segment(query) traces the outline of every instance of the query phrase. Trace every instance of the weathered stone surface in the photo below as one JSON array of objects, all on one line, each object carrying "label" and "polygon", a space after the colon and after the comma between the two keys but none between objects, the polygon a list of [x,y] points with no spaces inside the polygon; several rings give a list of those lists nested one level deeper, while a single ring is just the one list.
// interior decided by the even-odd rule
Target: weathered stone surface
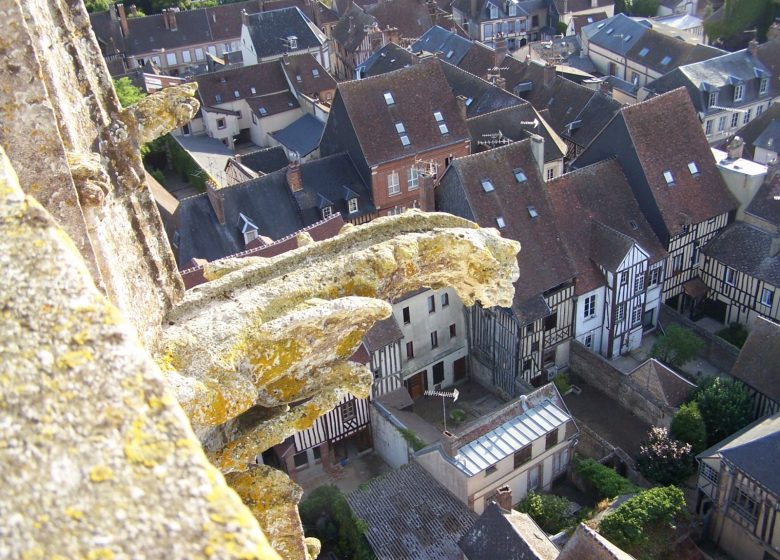
[{"label": "weathered stone surface", "polygon": [[0,150],[0,306],[0,466],[0,519],[0,558],[277,558],[254,519],[216,469],[209,464],[184,415],[148,354],[141,348],[133,328],[95,287],[90,274],[72,242],[40,205],[22,193],[5,154]]}]

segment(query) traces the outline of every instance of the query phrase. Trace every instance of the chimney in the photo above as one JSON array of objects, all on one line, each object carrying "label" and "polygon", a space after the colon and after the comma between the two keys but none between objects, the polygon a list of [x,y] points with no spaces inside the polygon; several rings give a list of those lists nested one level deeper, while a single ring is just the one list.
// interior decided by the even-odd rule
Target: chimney
[{"label": "chimney", "polygon": [[226,224],[224,210],[224,195],[213,181],[207,179],[206,184],[207,195],[211,203],[216,216],[220,224],[222,225]]},{"label": "chimney", "polygon": [[399,46],[401,42],[401,36],[398,28],[394,27],[387,26],[385,32],[388,42],[391,42]]},{"label": "chimney", "polygon": [[605,79],[604,79],[600,81],[599,86],[599,91],[605,95],[611,97],[612,97],[612,87],[609,82]]},{"label": "chimney", "polygon": [[168,16],[168,10],[169,9],[165,8],[161,10],[161,14],[162,16],[165,29],[170,29],[170,26]]},{"label": "chimney", "polygon": [[780,39],[780,23],[776,21],[768,28],[767,34],[767,42],[776,40]]},{"label": "chimney", "polygon": [[435,211],[434,184],[437,176],[426,171],[420,171],[418,168],[418,174],[420,189],[418,195],[418,203],[420,209],[426,212],[431,212]]},{"label": "chimney", "polygon": [[138,16],[136,4],[131,4],[129,8],[130,8],[130,13],[132,17],[136,17]]},{"label": "chimney", "polygon": [[494,64],[497,68],[501,66],[504,59],[507,54],[507,41],[505,36],[501,33],[496,36],[494,46]]},{"label": "chimney", "polygon": [[744,141],[739,136],[735,136],[726,146],[729,160],[736,160],[742,158],[744,145]]},{"label": "chimney", "polygon": [[752,57],[756,57],[757,55],[759,43],[754,37],[748,44],[748,50],[750,54]]},{"label": "chimney", "polygon": [[511,488],[507,485],[497,488],[496,493],[493,498],[497,505],[504,510],[508,511],[512,511],[512,493]]},{"label": "chimney", "polygon": [[426,0],[426,4],[431,21],[431,22],[434,27],[437,23],[438,8],[435,0]]},{"label": "chimney", "polygon": [[296,161],[289,163],[286,174],[288,184],[290,188],[293,193],[298,192],[302,189],[302,181],[301,177],[300,164],[296,157]]},{"label": "chimney", "polygon": [[170,29],[172,31],[176,31],[177,29],[176,14],[177,9],[171,8],[168,11],[168,17]]},{"label": "chimney", "polygon": [[547,62],[543,69],[543,86],[547,87],[552,83],[556,75],[556,68],[554,64]]},{"label": "chimney", "polygon": [[506,90],[506,79],[499,74],[496,74],[493,78],[492,83],[498,88]]},{"label": "chimney", "polygon": [[544,169],[544,138],[536,134],[532,134],[530,138],[531,138],[531,142],[532,152],[535,160],[536,160],[539,172],[543,179],[545,178]]},{"label": "chimney", "polygon": [[453,457],[457,454],[457,450],[456,446],[457,442],[457,437],[448,431],[443,431],[441,439],[442,446],[444,451],[448,456]]},{"label": "chimney", "polygon": [[116,7],[119,17],[120,24],[121,30],[123,37],[127,37],[129,33],[128,23],[124,6],[122,3],[117,3]]},{"label": "chimney", "polygon": [[242,22],[242,26],[249,26],[249,16],[246,10],[244,8],[241,13]]},{"label": "chimney", "polygon": [[466,104],[467,98],[462,95],[457,95],[456,100],[462,117],[465,121],[467,118],[467,111],[468,109]]}]

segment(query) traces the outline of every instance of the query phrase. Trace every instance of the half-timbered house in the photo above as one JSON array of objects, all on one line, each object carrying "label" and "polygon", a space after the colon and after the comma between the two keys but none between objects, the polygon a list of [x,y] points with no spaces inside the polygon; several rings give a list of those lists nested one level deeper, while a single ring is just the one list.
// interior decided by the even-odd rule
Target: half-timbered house
[{"label": "half-timbered house", "polygon": [[755,419],[780,412],[780,340],[780,324],[758,316],[753,324],[750,332],[730,373],[732,377],[742,382],[747,388],[753,404],[753,415]]},{"label": "half-timbered house", "polygon": [[572,166],[577,169],[611,157],[617,157],[645,218],[669,254],[662,296],[665,303],[678,310],[694,313],[707,294],[707,287],[699,276],[701,248],[731,221],[738,204],[726,185],[716,166],[706,139],[700,129],[697,115],[685,90],[679,89],[638,104],[622,108],[575,161]]},{"label": "half-timbered house", "polygon": [[698,455],[699,467],[697,512],[702,513],[708,521],[705,525],[712,540],[728,554],[746,560],[764,560],[777,558],[780,553],[780,475],[776,467],[780,459],[780,414],[776,414],[753,424]]},{"label": "half-timbered house", "polygon": [[560,234],[569,248],[577,269],[575,284],[576,308],[573,334],[584,346],[609,358],[634,350],[641,345],[643,333],[657,326],[665,262],[667,253],[656,237],[633,196],[627,180],[618,162],[612,158],[569,173],[547,184]]},{"label": "half-timbered house", "polygon": [[454,160],[436,188],[436,206],[438,210],[452,213],[477,222],[483,227],[497,228],[503,236],[520,241],[522,248],[518,256],[520,279],[516,284],[512,307],[485,309],[477,305],[467,309],[467,324],[471,358],[471,377],[512,397],[526,391],[527,384],[540,385],[568,363],[569,345],[572,336],[575,268],[563,241],[557,233],[554,215],[541,173],[544,165],[544,139],[538,136],[505,146]]}]

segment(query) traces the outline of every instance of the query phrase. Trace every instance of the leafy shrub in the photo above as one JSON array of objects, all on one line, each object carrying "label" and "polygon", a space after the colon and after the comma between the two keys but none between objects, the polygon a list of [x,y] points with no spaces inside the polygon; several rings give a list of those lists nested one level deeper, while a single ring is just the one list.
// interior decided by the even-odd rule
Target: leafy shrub
[{"label": "leafy shrub", "polygon": [[165,187],[166,180],[165,176],[161,170],[157,169],[148,169],[146,170],[161,186]]},{"label": "leafy shrub", "polygon": [[648,544],[651,534],[658,536],[658,532],[667,533],[674,529],[674,522],[683,519],[687,516],[686,504],[682,490],[673,486],[651,488],[641,492],[621,505],[612,513],[606,516],[601,522],[599,530],[602,535],[619,547],[630,553],[635,554]]},{"label": "leafy shrub", "polygon": [[681,367],[700,353],[704,346],[703,340],[696,335],[690,330],[675,324],[671,324],[667,329],[666,334],[660,336],[656,341],[651,351],[651,356],[658,359],[663,362],[678,368]]},{"label": "leafy shrub", "polygon": [[676,439],[691,444],[693,453],[696,454],[702,451],[706,448],[706,428],[700,411],[698,405],[695,401],[691,401],[680,406],[671,423],[671,432]]},{"label": "leafy shrub", "polygon": [[742,383],[718,377],[705,379],[693,398],[697,403],[706,428],[708,445],[714,445],[749,424],[752,418],[752,404],[746,388]]},{"label": "leafy shrub", "polygon": [[460,423],[464,421],[466,417],[466,413],[460,409],[451,410],[449,415],[451,420],[456,423]]},{"label": "leafy shrub", "polygon": [[733,321],[729,326],[717,332],[716,335],[737,347],[742,348],[746,340],[749,333],[742,324]]},{"label": "leafy shrub", "polygon": [[585,459],[577,462],[575,466],[578,473],[587,481],[593,484],[600,498],[613,498],[620,495],[637,492],[639,489],[624,477],[618,474],[615,470],[600,463],[592,459]]},{"label": "leafy shrub", "polygon": [[691,444],[682,442],[669,437],[668,431],[662,427],[652,427],[648,434],[648,440],[640,446],[640,452],[637,461],[637,468],[647,479],[660,484],[679,484],[692,475],[695,470]]},{"label": "leafy shrub", "polygon": [[397,428],[405,440],[414,451],[418,451],[422,449],[426,446],[425,442],[417,436],[417,434],[411,430],[404,428]]},{"label": "leafy shrub", "polygon": [[553,382],[556,387],[561,395],[563,395],[569,391],[571,387],[567,374],[559,374],[554,377]]},{"label": "leafy shrub", "polygon": [[555,534],[563,530],[568,527],[570,523],[570,519],[568,515],[569,501],[565,498],[549,494],[541,494],[531,491],[526,496],[515,508],[517,511],[528,514],[544,531],[550,534]]}]

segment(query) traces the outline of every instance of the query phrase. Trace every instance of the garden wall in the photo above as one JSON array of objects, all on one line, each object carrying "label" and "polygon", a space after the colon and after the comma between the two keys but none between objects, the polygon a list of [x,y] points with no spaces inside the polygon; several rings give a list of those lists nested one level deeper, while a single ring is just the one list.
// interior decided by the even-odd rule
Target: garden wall
[{"label": "garden wall", "polygon": [[717,368],[726,373],[730,372],[736,360],[740,349],[721,338],[699,326],[699,325],[666,305],[661,305],[660,323],[665,327],[673,323],[677,324],[691,330],[704,341],[705,345],[700,355],[702,359],[707,361]]}]

